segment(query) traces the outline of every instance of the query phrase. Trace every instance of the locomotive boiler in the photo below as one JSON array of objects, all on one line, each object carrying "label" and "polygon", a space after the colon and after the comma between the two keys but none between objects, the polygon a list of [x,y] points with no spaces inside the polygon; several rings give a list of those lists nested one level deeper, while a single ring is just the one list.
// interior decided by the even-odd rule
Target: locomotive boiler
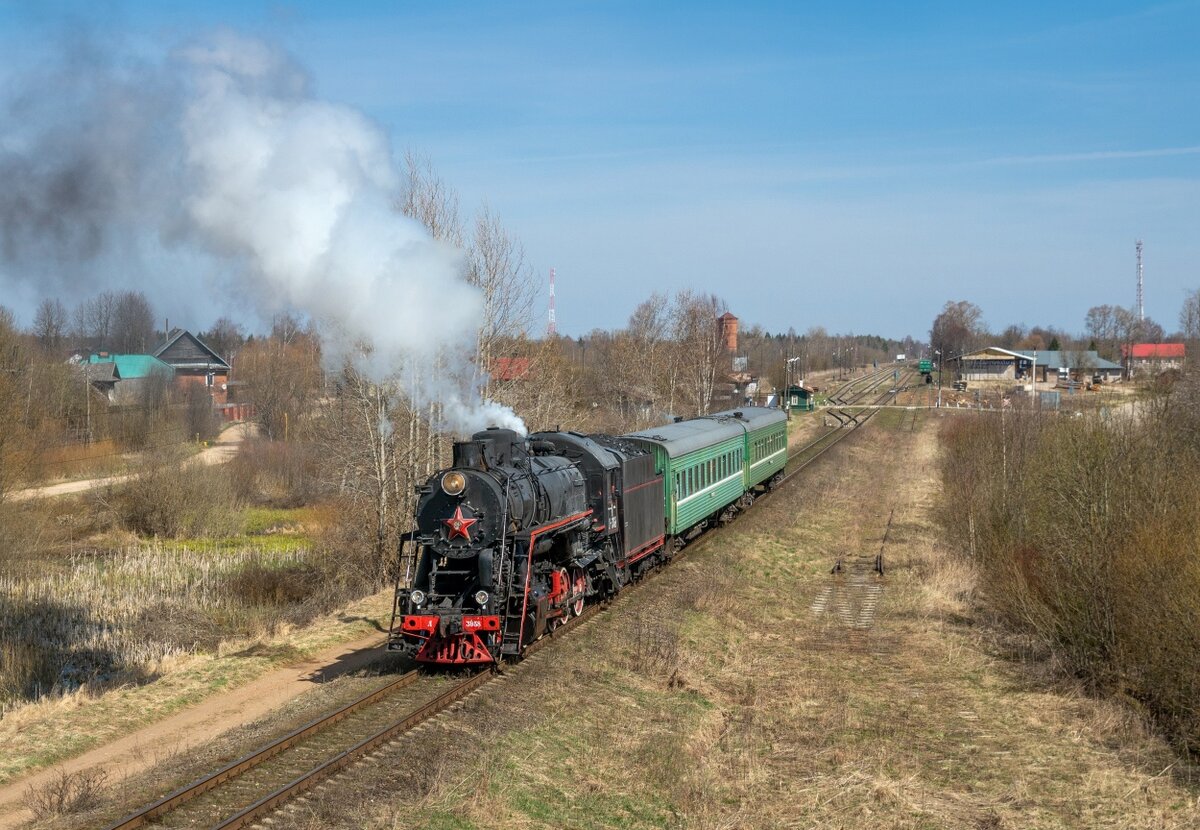
[{"label": "locomotive boiler", "polygon": [[514,431],[492,428],[454,445],[452,466],[419,486],[413,543],[417,545],[416,568],[410,587],[398,589],[389,648],[413,654],[418,662],[455,665],[487,664],[521,652],[526,645],[583,610],[587,602],[616,593],[631,577],[636,561],[663,546],[663,477],[655,472],[654,455],[634,443],[614,436],[588,436],[567,432],[542,432],[524,438]]}]

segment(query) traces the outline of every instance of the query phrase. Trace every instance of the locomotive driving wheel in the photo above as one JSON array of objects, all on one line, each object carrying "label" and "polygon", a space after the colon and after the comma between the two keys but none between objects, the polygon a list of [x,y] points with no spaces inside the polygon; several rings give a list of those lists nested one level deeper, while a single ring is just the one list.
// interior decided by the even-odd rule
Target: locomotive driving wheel
[{"label": "locomotive driving wheel", "polygon": [[570,609],[574,616],[579,617],[582,613],[584,608],[587,585],[586,575],[583,568],[575,567],[570,570],[571,604]]}]

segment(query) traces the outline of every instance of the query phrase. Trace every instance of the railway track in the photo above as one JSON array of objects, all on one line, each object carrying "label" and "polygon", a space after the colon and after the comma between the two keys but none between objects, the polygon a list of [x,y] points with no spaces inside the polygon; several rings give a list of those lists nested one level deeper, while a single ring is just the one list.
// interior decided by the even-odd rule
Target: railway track
[{"label": "railway track", "polygon": [[[384,686],[260,748],[130,814],[108,826],[107,830],[129,830],[150,826],[166,828],[207,828],[211,830],[231,830],[255,825],[287,803],[378,748],[454,705],[496,676],[496,672],[482,671],[457,680],[427,676],[413,669]],[[867,410],[839,420],[839,426],[797,450],[797,462],[789,468],[774,492],[878,411]],[[836,390],[838,405],[850,407],[878,390],[893,372],[888,369],[848,383]],[[527,657],[588,622],[613,604],[594,605],[552,634],[530,645]],[[613,602],[620,602],[650,581],[649,576],[626,588]],[[870,402],[877,404],[896,396],[897,390],[891,387]],[[699,537],[719,536],[723,528],[717,527]],[[768,492],[756,499],[756,504],[772,494]]]},{"label": "railway track", "polygon": [[[903,369],[897,379],[893,369],[884,369],[843,385],[828,396],[839,407],[825,411],[838,423],[833,428],[796,450],[788,466],[788,470],[781,484],[789,480],[848,435],[850,431],[863,425],[879,411],[876,407],[894,399],[906,387],[905,382],[912,374],[911,370]],[[868,400],[863,400],[877,391],[877,396]],[[880,392],[889,379],[893,383]],[[860,404],[860,408],[854,409],[854,404]]]},{"label": "railway track", "polygon": [[[313,788],[328,777],[445,710],[493,678],[496,673],[483,670],[455,680],[426,675],[413,669],[381,688],[266,745],[181,788],[109,825],[107,830],[133,830],[141,827],[234,830],[256,824],[288,801]],[[557,630],[554,637],[546,637],[528,646],[526,657],[536,652],[554,640],[581,626],[609,607],[599,603]]]}]

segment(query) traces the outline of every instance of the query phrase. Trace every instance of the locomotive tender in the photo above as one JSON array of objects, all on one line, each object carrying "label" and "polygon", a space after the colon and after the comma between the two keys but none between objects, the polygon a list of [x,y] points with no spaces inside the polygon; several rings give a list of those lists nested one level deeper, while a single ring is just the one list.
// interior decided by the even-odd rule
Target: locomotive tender
[{"label": "locomotive tender", "polygon": [[408,541],[417,545],[416,568],[410,586],[397,588],[388,647],[428,664],[485,665],[522,654],[527,645],[583,611],[585,605],[610,598],[652,566],[661,564],[711,524],[727,522],[781,480],[787,460],[786,417],[780,410],[746,407],[621,436],[542,431],[523,437],[511,430],[491,428],[454,445],[452,466],[419,485],[415,528]]}]

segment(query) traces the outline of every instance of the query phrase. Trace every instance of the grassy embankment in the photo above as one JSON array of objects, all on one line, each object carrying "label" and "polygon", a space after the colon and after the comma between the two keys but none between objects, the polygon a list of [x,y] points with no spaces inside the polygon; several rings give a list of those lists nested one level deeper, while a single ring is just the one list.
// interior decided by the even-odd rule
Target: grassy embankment
[{"label": "grassy embankment", "polygon": [[[338,795],[308,799],[285,818],[290,827],[450,828],[1041,827],[1193,827],[1200,819],[1195,792],[1179,782],[1169,749],[1122,708],[1087,698],[1069,685],[1052,686],[994,652],[994,641],[973,615],[973,575],[941,546],[933,512],[937,491],[937,415],[923,416],[917,432],[908,432],[908,413],[885,411],[780,495],[725,531],[703,540],[647,589],[627,597],[568,642],[542,652],[451,714],[438,719],[329,785]],[[829,574],[836,554],[875,553],[894,508],[883,593],[874,617],[862,605],[874,577]],[[841,611],[866,627],[846,626]]]}]

